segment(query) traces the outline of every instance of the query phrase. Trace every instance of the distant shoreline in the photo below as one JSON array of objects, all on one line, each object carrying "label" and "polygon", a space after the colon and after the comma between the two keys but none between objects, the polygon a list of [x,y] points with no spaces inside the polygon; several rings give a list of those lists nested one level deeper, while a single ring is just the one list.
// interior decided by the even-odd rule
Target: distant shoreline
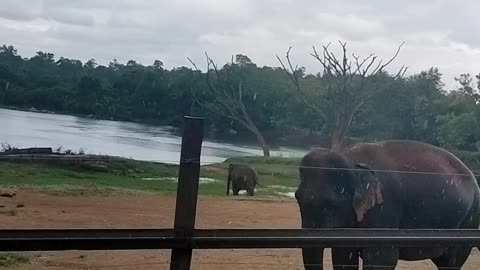
[{"label": "distant shoreline", "polygon": [[[181,127],[176,126],[165,122],[156,120],[154,121],[136,119],[130,120],[124,119],[106,118],[98,117],[94,115],[86,115],[60,111],[53,111],[42,109],[38,109],[34,107],[21,107],[5,105],[0,105],[0,109],[12,110],[17,111],[35,113],[40,113],[54,115],[64,115],[96,120],[102,120],[118,122],[126,122],[146,125],[171,127],[176,135],[181,136]],[[275,141],[269,144],[272,150],[279,147],[296,148],[303,150],[308,150],[308,147],[304,144],[305,140],[311,139],[311,136],[301,136],[291,135],[283,138],[277,137]],[[205,138],[215,142],[233,144],[244,144],[254,146],[256,146],[256,142],[252,139],[246,140],[239,140],[236,138],[213,136],[209,136],[207,129]],[[286,142],[290,142],[292,144],[287,144]]]},{"label": "distant shoreline", "polygon": [[57,114],[56,112],[45,110],[40,110],[33,107],[29,108],[16,107],[14,106],[0,105],[0,109],[4,109],[20,111],[33,112],[40,113],[53,114]]}]

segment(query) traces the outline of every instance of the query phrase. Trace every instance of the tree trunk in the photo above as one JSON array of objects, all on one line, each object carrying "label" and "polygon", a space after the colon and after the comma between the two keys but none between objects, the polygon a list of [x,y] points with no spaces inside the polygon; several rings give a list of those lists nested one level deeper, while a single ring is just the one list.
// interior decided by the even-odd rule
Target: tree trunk
[{"label": "tree trunk", "polygon": [[343,149],[345,137],[349,127],[346,120],[344,112],[337,116],[337,119],[335,127],[332,133],[331,140],[331,145],[330,147],[332,151],[337,152]]},{"label": "tree trunk", "polygon": [[253,129],[252,131],[255,135],[262,149],[264,157],[270,157],[270,151],[268,146],[263,136],[259,130],[255,128],[255,132]]},{"label": "tree trunk", "polygon": [[247,125],[247,123],[245,123],[245,127],[252,132],[255,136],[258,142],[262,149],[264,157],[270,157],[270,151],[265,139],[262,134],[258,129],[253,123],[254,122],[249,121]]},{"label": "tree trunk", "polygon": [[251,119],[242,101],[241,96],[241,91],[240,93],[240,97],[239,102],[241,110],[242,113],[245,120],[245,122],[241,121],[244,126],[249,130],[254,133],[263,151],[264,158],[265,157],[270,157],[270,151],[268,146],[262,134],[255,124]]},{"label": "tree trunk", "polygon": [[345,139],[339,136],[332,136],[331,140],[331,144],[330,149],[334,152],[339,152],[343,147],[343,140]]},{"label": "tree trunk", "polygon": [[328,131],[329,127],[328,122],[325,121],[320,129],[321,130],[317,133],[321,136],[325,136],[323,135],[328,134]]},{"label": "tree trunk", "polygon": [[335,127],[332,133],[331,144],[331,150],[334,151],[338,151],[342,150],[345,145],[345,139],[347,135],[350,128],[351,124],[355,111],[351,111],[341,112],[337,117],[337,119]]},{"label": "tree trunk", "polygon": [[337,115],[337,117],[334,130],[333,129],[331,140],[331,151],[341,151],[344,146],[346,138],[355,114],[358,110],[363,104],[363,102],[361,102],[356,105],[352,104],[348,106]]}]

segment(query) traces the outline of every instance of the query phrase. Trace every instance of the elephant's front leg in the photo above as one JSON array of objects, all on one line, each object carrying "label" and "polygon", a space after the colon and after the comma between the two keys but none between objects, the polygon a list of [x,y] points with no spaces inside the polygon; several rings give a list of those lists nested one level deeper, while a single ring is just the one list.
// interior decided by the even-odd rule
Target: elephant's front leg
[{"label": "elephant's front leg", "polygon": [[397,248],[367,248],[362,251],[363,267],[364,270],[394,270],[398,262],[399,253]]},{"label": "elephant's front leg", "polygon": [[359,268],[359,259],[358,250],[354,249],[340,248],[333,248],[332,251],[332,257],[333,269],[336,270],[358,270]]},{"label": "elephant's front leg", "polygon": [[304,266],[305,270],[323,270],[323,263],[324,249],[322,248],[303,248],[302,250],[302,254]]}]

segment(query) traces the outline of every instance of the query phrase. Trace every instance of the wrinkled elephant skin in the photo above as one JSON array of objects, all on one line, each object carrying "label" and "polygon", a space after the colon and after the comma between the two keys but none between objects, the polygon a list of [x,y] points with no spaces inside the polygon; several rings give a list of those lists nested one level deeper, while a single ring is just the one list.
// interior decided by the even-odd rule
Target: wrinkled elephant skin
[{"label": "wrinkled elephant skin", "polygon": [[[445,150],[431,145],[413,141],[397,141],[393,140],[376,143],[362,143],[356,144],[338,153],[316,150],[305,155],[300,166],[300,183],[295,194],[300,210],[303,228],[388,228],[411,229],[477,229],[479,225],[479,187],[472,172],[456,157]],[[471,248],[457,247],[433,248],[368,248],[351,251],[332,249],[334,269],[358,269],[358,255],[363,259],[363,269],[395,269],[398,260],[416,260],[431,259],[439,269],[460,270],[471,252]],[[306,270],[321,269],[323,250],[304,249],[303,254],[304,265]]]}]

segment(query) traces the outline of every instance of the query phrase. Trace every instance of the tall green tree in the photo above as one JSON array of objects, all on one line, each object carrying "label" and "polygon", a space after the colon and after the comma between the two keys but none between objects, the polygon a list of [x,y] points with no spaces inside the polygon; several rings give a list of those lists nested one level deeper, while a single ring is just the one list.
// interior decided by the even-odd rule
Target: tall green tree
[{"label": "tall green tree", "polygon": [[268,156],[270,147],[279,141],[290,144],[296,143],[308,146],[315,144],[324,145],[324,137],[337,138],[329,143],[335,145],[345,144],[346,138],[355,137],[355,140],[410,139],[426,142],[452,149],[474,151],[480,147],[480,132],[479,75],[475,76],[465,73],[457,77],[458,87],[452,91],[446,91],[439,68],[432,68],[407,77],[402,76],[403,70],[397,74],[388,74],[382,66],[394,60],[395,56],[383,63],[373,55],[362,59],[346,52],[346,44],[340,43],[341,54],[333,54],[328,47],[312,52],[323,71],[317,74],[308,74],[304,67],[294,67],[288,57],[283,67],[257,66],[248,56],[239,54],[230,62],[218,69],[210,59],[208,72],[185,67],[166,69],[161,60],[154,60],[151,65],[144,65],[132,59],[123,64],[114,59],[107,65],[98,64],[93,58],[84,63],[78,60],[62,57],[56,58],[51,52],[37,52],[33,57],[25,58],[19,55],[15,47],[8,45],[0,46],[0,105],[43,109],[66,113],[84,114],[99,118],[136,121],[181,126],[183,114],[205,115],[209,135],[224,138],[238,139],[253,138]]}]

